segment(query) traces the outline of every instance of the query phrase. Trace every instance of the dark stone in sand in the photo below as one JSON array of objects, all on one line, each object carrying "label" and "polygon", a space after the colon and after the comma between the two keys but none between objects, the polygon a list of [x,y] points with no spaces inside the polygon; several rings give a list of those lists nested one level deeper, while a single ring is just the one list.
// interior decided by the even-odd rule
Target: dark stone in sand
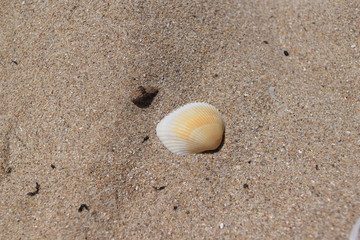
[{"label": "dark stone in sand", "polygon": [[158,89],[153,87],[146,87],[140,86],[134,91],[133,91],[131,96],[131,100],[134,104],[140,108],[146,108],[150,106],[154,98],[157,94],[158,93]]}]

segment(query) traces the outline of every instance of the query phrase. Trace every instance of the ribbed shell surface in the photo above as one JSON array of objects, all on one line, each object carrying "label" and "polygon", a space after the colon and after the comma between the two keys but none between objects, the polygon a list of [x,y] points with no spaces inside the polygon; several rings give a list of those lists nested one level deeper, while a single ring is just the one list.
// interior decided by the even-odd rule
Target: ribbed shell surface
[{"label": "ribbed shell surface", "polygon": [[196,102],[185,105],[172,112],[159,122],[156,129],[157,135],[163,144],[172,152],[181,155],[185,155],[195,153],[199,153],[204,151],[216,149],[221,143],[225,128],[223,120],[218,110],[212,105],[205,103]]}]

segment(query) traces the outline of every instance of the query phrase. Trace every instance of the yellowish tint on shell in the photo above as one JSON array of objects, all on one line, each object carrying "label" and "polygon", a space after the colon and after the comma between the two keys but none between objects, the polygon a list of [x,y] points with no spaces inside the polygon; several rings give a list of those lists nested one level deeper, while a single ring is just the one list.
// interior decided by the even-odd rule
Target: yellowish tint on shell
[{"label": "yellowish tint on shell", "polygon": [[157,135],[165,146],[171,151],[177,154],[182,155],[201,152],[209,150],[215,150],[221,144],[224,132],[224,122],[218,110],[212,105],[205,103],[190,103],[174,111],[164,118],[157,126]]}]

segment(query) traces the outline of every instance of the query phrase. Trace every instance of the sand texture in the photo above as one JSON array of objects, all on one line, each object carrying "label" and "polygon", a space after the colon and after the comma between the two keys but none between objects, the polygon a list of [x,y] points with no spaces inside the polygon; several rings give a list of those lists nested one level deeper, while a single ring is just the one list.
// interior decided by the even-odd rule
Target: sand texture
[{"label": "sand texture", "polygon": [[[347,239],[353,225],[360,215],[360,0],[303,0],[255,1],[249,0],[129,1],[101,0],[91,1],[17,1],[1,0],[0,8],[0,239],[287,239]],[[197,101],[207,102],[217,107],[227,124],[224,146],[216,153],[181,156],[173,154],[164,147],[156,136],[156,124],[167,114],[181,105]]]}]

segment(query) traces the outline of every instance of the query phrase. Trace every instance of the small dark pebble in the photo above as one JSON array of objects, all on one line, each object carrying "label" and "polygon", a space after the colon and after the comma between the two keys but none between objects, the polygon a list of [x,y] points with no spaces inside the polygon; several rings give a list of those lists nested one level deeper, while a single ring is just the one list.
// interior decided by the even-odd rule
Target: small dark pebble
[{"label": "small dark pebble", "polygon": [[178,206],[174,206],[173,209],[176,210],[178,209]]},{"label": "small dark pebble", "polygon": [[263,41],[264,44],[269,44],[269,42],[267,41]]},{"label": "small dark pebble", "polygon": [[12,172],[12,167],[7,167],[6,169],[5,167],[5,172],[8,174]]},{"label": "small dark pebble", "polygon": [[157,187],[153,186],[154,189],[160,191],[158,190],[162,190],[166,188],[166,186]]},{"label": "small dark pebble", "polygon": [[78,210],[78,212],[82,212],[85,208],[88,212],[89,211],[89,207],[85,204],[81,204]]},{"label": "small dark pebble", "polygon": [[284,51],[284,55],[287,56],[289,56],[289,52],[288,51]]},{"label": "small dark pebble", "polygon": [[158,93],[159,90],[157,88],[151,87],[147,87],[139,86],[137,89],[132,92],[131,96],[131,100],[134,104],[140,108],[146,108],[150,106],[154,98]]},{"label": "small dark pebble", "polygon": [[40,186],[36,181],[36,189],[34,192],[30,192],[26,194],[29,196],[34,196],[39,193],[40,187]]},{"label": "small dark pebble", "polygon": [[181,71],[178,69],[174,72],[179,73]]},{"label": "small dark pebble", "polygon": [[190,213],[189,209],[187,212],[186,210],[186,214],[190,214]]},{"label": "small dark pebble", "polygon": [[315,169],[318,170],[319,170],[319,166],[317,165],[315,165]]},{"label": "small dark pebble", "polygon": [[243,186],[243,188],[248,189],[249,187],[249,185],[245,183]]},{"label": "small dark pebble", "polygon": [[215,78],[219,77],[219,74],[214,74],[213,77]]},{"label": "small dark pebble", "polygon": [[252,161],[250,160],[248,162],[250,165]]},{"label": "small dark pebble", "polygon": [[144,138],[142,142],[143,143],[148,140],[149,140],[149,136],[148,136],[144,137]]},{"label": "small dark pebble", "polygon": [[53,164],[50,165],[52,169],[55,169],[57,167]]},{"label": "small dark pebble", "polygon": [[18,65],[18,62],[14,60],[10,61],[16,65]]}]

